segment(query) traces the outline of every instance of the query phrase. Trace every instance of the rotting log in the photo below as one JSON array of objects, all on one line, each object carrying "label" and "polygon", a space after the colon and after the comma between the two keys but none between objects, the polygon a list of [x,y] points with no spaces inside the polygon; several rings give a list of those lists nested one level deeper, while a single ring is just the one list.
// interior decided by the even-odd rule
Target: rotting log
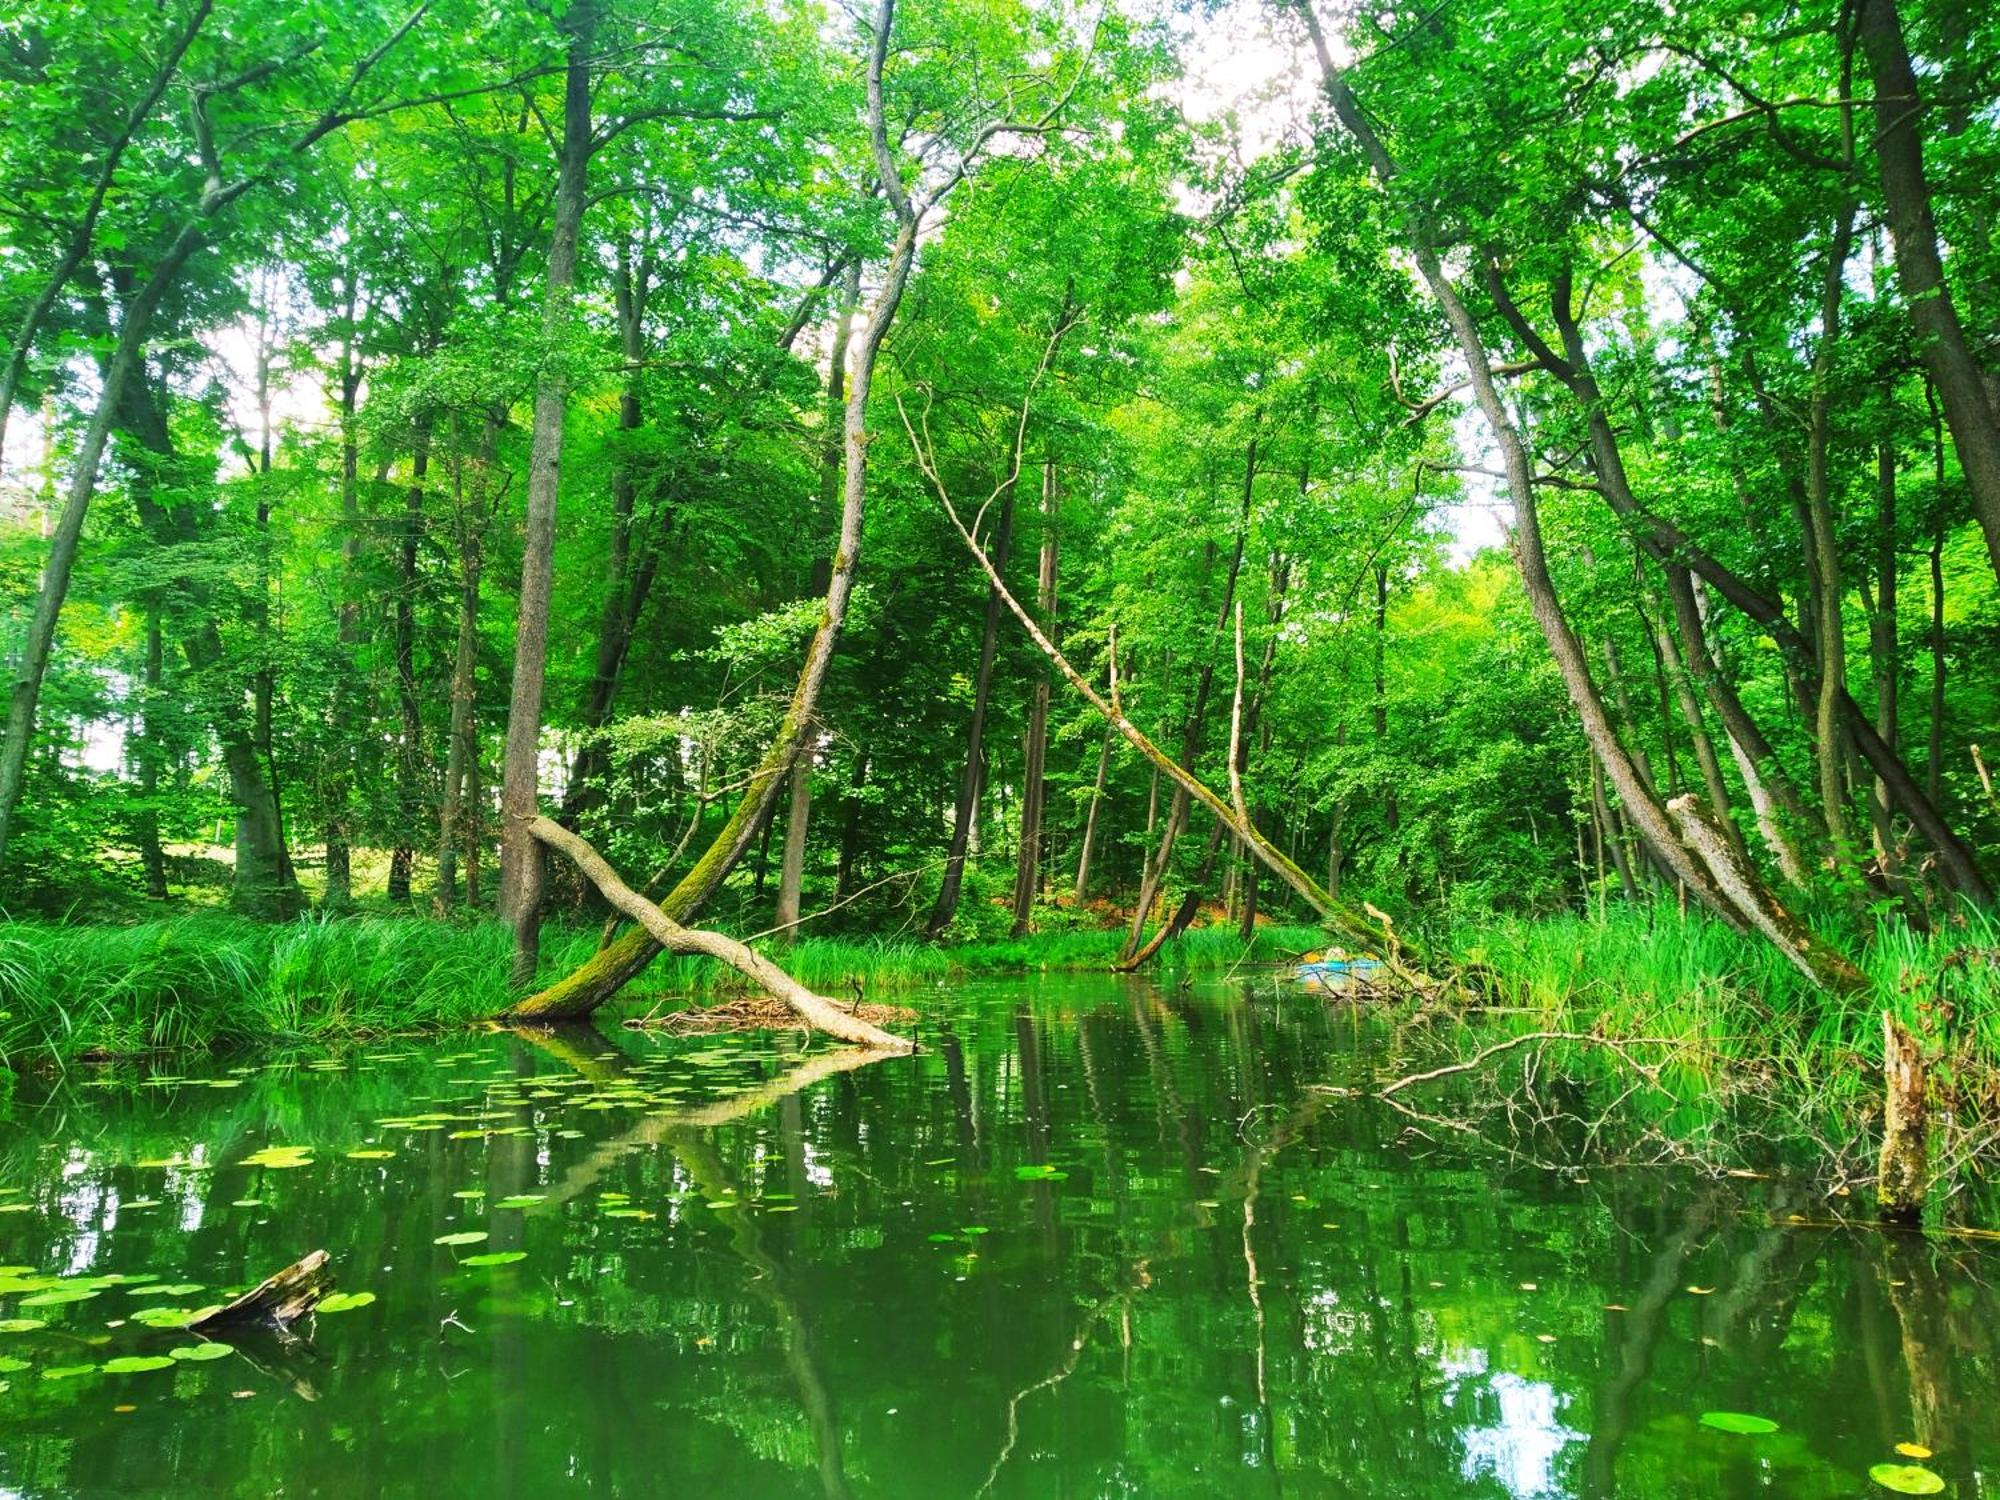
[{"label": "rotting log", "polygon": [[1929,1177],[1927,1071],[1918,1041],[1887,1010],[1883,1011],[1885,1104],[1883,1140],[1878,1164],[1877,1199],[1882,1220],[1911,1225],[1919,1220]]},{"label": "rotting log", "polygon": [[271,1325],[281,1330],[313,1311],[332,1288],[335,1279],[328,1252],[320,1248],[270,1276],[229,1303],[188,1323],[189,1331],[208,1333],[220,1329],[260,1324]]},{"label": "rotting log", "polygon": [[705,954],[737,970],[799,1015],[810,1027],[845,1041],[884,1052],[911,1053],[914,1043],[876,1027],[802,985],[772,961],[741,942],[716,932],[684,927],[630,887],[588,842],[545,816],[538,816],[529,823],[531,837],[566,855],[598,889],[609,904],[640,925],[654,943],[668,952]]}]

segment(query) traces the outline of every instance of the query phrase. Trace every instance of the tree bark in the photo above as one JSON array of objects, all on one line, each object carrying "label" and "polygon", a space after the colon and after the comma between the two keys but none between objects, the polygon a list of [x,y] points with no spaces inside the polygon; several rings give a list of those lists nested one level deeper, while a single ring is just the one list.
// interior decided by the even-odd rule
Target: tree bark
[{"label": "tree bark", "polygon": [[1923,363],[1937,391],[1993,567],[2000,576],[2000,424],[1964,332],[1940,256],[1919,130],[1924,108],[1894,0],[1861,0],[1856,29],[1874,81],[1875,143],[1900,285]]},{"label": "tree bark", "polygon": [[[1046,670],[1039,674],[1032,690],[1024,750],[1024,777],[1013,908],[1014,914],[1013,936],[1025,936],[1030,931],[1034,904],[1040,892],[1045,820],[1047,724],[1051,692],[1051,682]],[[1046,459],[1043,468],[1042,520],[1043,531],[1039,558],[1037,608],[1052,641],[1061,639],[1056,619],[1058,552],[1057,498],[1056,472],[1053,459]]]},{"label": "tree bark", "polygon": [[[1899,729],[1900,672],[1897,615],[1899,595],[1899,561],[1896,544],[1897,460],[1894,442],[1886,438],[1878,444],[1875,578],[1873,597],[1868,599],[1869,649],[1875,689],[1875,727],[1878,736],[1900,756]],[[1878,775],[1872,782],[1869,806],[1876,861],[1884,875],[1894,881],[1900,876],[1900,856],[1893,824],[1893,803],[1886,785]]]},{"label": "tree bark", "polygon": [[[543,869],[540,847],[529,828],[538,811],[538,775],[556,521],[568,389],[559,363],[551,363],[538,378],[535,391],[516,644],[503,765],[500,917],[514,929],[515,945],[510,982],[519,988],[533,981],[538,958]],[[558,25],[568,35],[561,142],[542,324],[543,336],[552,347],[564,337],[570,323],[589,160],[593,149],[592,68],[599,0],[573,0]]]},{"label": "tree bark", "polygon": [[432,431],[432,416],[426,411],[417,418],[410,484],[406,492],[399,561],[399,585],[395,610],[395,662],[401,723],[397,762],[399,815],[388,881],[388,899],[393,903],[409,902],[416,832],[422,817],[422,719],[415,673],[415,608],[418,583],[418,556],[424,525],[425,484],[428,468]]},{"label": "tree bark", "polygon": [[1079,857],[1073,895],[1073,903],[1080,907],[1086,899],[1101,802],[1103,798],[1113,734],[1108,729],[1101,744],[1100,756],[1081,836]]},{"label": "tree bark", "polygon": [[[996,652],[1001,605],[996,588],[989,588],[984,607],[972,713],[967,732],[965,760],[954,809],[954,819],[940,889],[927,923],[927,935],[935,941],[947,929],[957,913],[969,843],[981,791],[985,729]],[[1004,574],[1011,540],[1016,485],[1006,485],[995,527],[993,547],[997,568]]]},{"label": "tree bark", "polygon": [[163,639],[157,604],[146,606],[146,638],[142,706],[139,720],[137,753],[143,803],[138,832],[147,896],[155,900],[165,900],[169,895],[164,854],[161,843],[158,803],[163,744],[158,712],[163,692]]},{"label": "tree bark", "polygon": [[1807,454],[1807,561],[1816,586],[1816,653],[1819,681],[1814,723],[1816,759],[1823,818],[1837,864],[1850,867],[1855,861],[1841,770],[1847,738],[1843,703],[1846,679],[1844,596],[1830,473],[1834,359],[1839,344],[1845,267],[1852,243],[1854,208],[1851,200],[1839,210],[1823,276],[1821,330],[1813,361]]},{"label": "tree bark", "polygon": [[[478,632],[484,536],[493,511],[486,490],[503,417],[496,409],[486,418],[471,497],[465,496],[461,466],[453,470],[458,502],[456,520],[460,564],[457,633],[450,687],[450,712],[442,802],[440,807],[436,911],[445,916],[457,900],[457,873],[461,844],[476,852],[478,838],[476,798],[478,738],[476,715]],[[476,860],[467,858],[467,905],[478,906]],[[465,815],[469,803],[476,807],[470,821]]]}]

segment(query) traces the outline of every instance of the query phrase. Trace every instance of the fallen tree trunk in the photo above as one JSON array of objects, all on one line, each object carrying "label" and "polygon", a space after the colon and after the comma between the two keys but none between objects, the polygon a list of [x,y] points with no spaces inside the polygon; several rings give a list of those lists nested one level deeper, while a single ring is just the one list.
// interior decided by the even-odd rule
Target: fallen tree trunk
[{"label": "fallen tree trunk", "polygon": [[[1407,963],[1422,963],[1422,955],[1396,937],[1389,929],[1333,897],[1226,800],[1160,748],[1125,715],[1121,706],[1106,700],[1074,666],[1011,591],[993,561],[966,524],[943,481],[933,452],[899,399],[898,406],[917,463],[939,499],[949,521],[965,548],[986,574],[993,589],[1039,649],[1071,685],[1148,762],[1244,842],[1254,855],[1312,908],[1331,933],[1353,946],[1380,952],[1398,977],[1415,983],[1422,977],[1407,970]],[[1047,369],[1062,329],[1052,339],[1035,383]],[[1016,441],[1016,465],[1019,461],[1019,435],[1027,429],[1025,403]]]},{"label": "fallen tree trunk", "polygon": [[586,840],[545,816],[537,816],[528,824],[531,837],[569,857],[613,907],[640,925],[658,947],[670,952],[705,954],[737,970],[797,1013],[810,1026],[842,1040],[882,1051],[907,1053],[915,1050],[913,1042],[881,1030],[800,984],[775,963],[739,941],[719,933],[681,926],[653,903],[630,888]]},{"label": "fallen tree trunk", "polygon": [[320,1248],[269,1277],[229,1303],[187,1324],[189,1330],[206,1333],[219,1328],[266,1323],[282,1330],[311,1312],[333,1287],[334,1275],[328,1252]]}]

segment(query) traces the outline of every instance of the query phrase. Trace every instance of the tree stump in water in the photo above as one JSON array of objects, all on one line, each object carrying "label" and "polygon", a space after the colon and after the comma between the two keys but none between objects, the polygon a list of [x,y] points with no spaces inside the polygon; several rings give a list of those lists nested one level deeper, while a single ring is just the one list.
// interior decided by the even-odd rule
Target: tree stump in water
[{"label": "tree stump in water", "polygon": [[282,1330],[312,1311],[332,1288],[334,1277],[327,1251],[317,1249],[293,1264],[277,1272],[226,1305],[189,1324],[190,1330],[208,1333],[234,1326],[269,1324]]},{"label": "tree stump in water", "polygon": [[1928,1183],[1927,1074],[1918,1042],[1887,1010],[1883,1014],[1884,1037],[1885,1113],[1883,1141],[1878,1166],[1877,1195],[1880,1215],[1885,1220],[1903,1223],[1917,1222]]}]

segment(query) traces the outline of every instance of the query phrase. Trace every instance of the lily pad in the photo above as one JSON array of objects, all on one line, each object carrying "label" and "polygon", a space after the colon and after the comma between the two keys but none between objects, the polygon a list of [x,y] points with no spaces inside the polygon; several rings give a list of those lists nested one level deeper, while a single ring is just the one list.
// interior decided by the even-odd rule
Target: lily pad
[{"label": "lily pad", "polygon": [[42,1371],[41,1378],[45,1380],[63,1380],[93,1373],[99,1368],[96,1364],[82,1364],[78,1365],[47,1367]]},{"label": "lily pad", "polygon": [[1936,1473],[1916,1464],[1883,1464],[1872,1465],[1868,1476],[1877,1484],[1895,1493],[1910,1495],[1932,1495],[1941,1493],[1947,1488],[1944,1479]]},{"label": "lily pad", "polygon": [[27,1307],[56,1306],[89,1299],[98,1295],[97,1288],[82,1286],[56,1287],[21,1299],[20,1306]]},{"label": "lily pad", "polygon": [[546,1194],[512,1194],[497,1200],[493,1206],[504,1209],[524,1209],[546,1201]]},{"label": "lily pad", "polygon": [[319,1313],[336,1313],[357,1309],[376,1302],[376,1296],[373,1292],[361,1291],[349,1293],[333,1293],[324,1298],[317,1304],[315,1311]]},{"label": "lily pad", "polygon": [[46,1326],[45,1320],[35,1318],[15,1317],[0,1320],[0,1333],[18,1333],[34,1331]]},{"label": "lily pad", "polygon": [[1724,1432],[1742,1435],[1764,1435],[1779,1431],[1779,1424],[1769,1419],[1749,1414],[1725,1411],[1710,1411],[1702,1414],[1699,1420],[1701,1424]]},{"label": "lily pad", "polygon": [[304,1168],[313,1164],[309,1147],[289,1146],[268,1146],[243,1159],[243,1165],[283,1169]]},{"label": "lily pad", "polygon": [[525,1260],[528,1256],[524,1250],[486,1252],[466,1257],[459,1264],[469,1267],[486,1267],[510,1264]]},{"label": "lily pad", "polygon": [[433,1244],[445,1246],[460,1246],[483,1242],[489,1238],[488,1232],[483,1230],[467,1230],[440,1236],[434,1239]]},{"label": "lily pad", "polygon": [[348,1151],[346,1155],[349,1159],[360,1160],[385,1160],[397,1156],[396,1150],[385,1148],[360,1148]]},{"label": "lily pad", "polygon": [[227,1357],[234,1351],[230,1345],[218,1342],[177,1346],[166,1351],[171,1359],[184,1362],[207,1362]]},{"label": "lily pad", "polygon": [[108,1361],[102,1365],[103,1372],[116,1374],[139,1373],[171,1368],[176,1361],[166,1356],[122,1356]]}]

